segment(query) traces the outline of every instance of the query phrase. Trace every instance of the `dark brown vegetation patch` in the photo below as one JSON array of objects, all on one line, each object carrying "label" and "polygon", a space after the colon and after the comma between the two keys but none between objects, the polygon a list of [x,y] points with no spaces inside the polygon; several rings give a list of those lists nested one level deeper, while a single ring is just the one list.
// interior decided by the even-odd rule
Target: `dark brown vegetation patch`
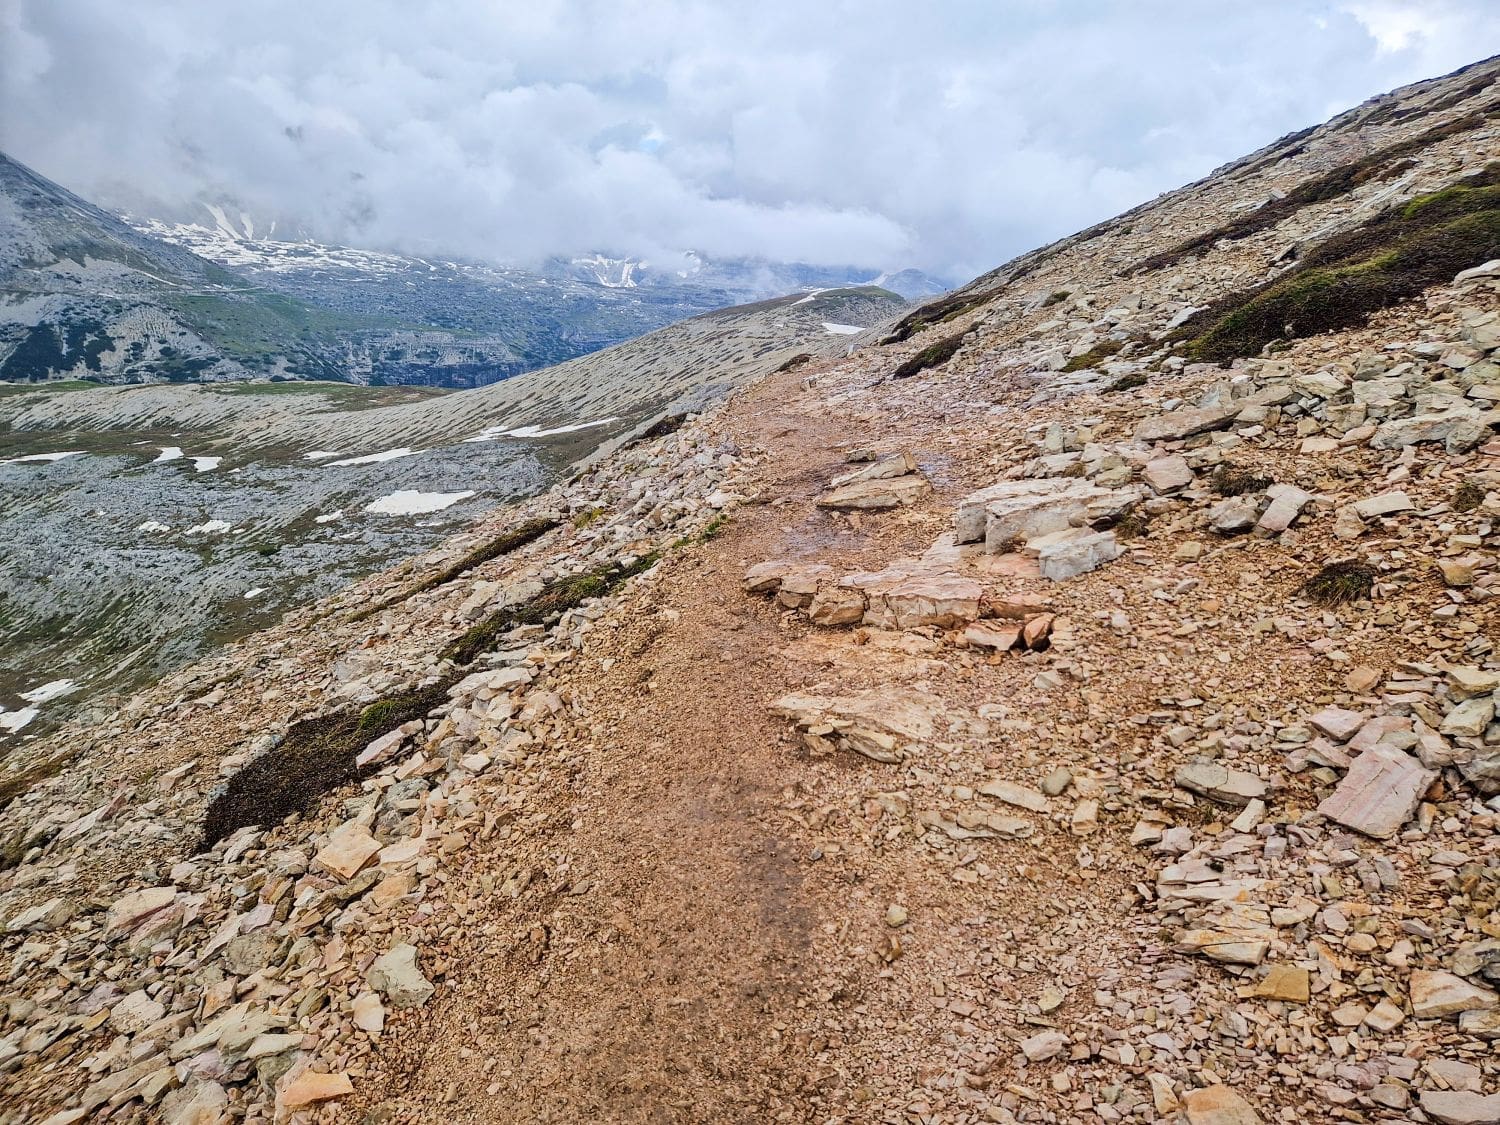
[{"label": "dark brown vegetation patch", "polygon": [[1210,485],[1219,496],[1233,497],[1261,491],[1271,486],[1274,482],[1271,478],[1258,476],[1249,470],[1221,463],[1210,476]]},{"label": "dark brown vegetation patch", "polygon": [[942,297],[921,306],[898,321],[890,333],[879,342],[884,345],[904,342],[923,330],[956,318],[987,303],[997,295],[993,292],[967,293],[960,291]]},{"label": "dark brown vegetation patch", "polygon": [[892,373],[892,377],[897,379],[910,377],[925,369],[941,365],[951,359],[961,346],[965,337],[965,333],[959,333],[940,340],[922,349],[898,366]]},{"label": "dark brown vegetation patch", "polygon": [[1187,355],[1192,360],[1227,363],[1238,356],[1254,356],[1275,341],[1309,336],[1363,324],[1373,312],[1415,297],[1432,285],[1450,281],[1457,272],[1500,256],[1500,165],[1494,163],[1478,174],[1436,192],[1384,211],[1366,223],[1313,247],[1293,270],[1272,281],[1223,297],[1175,330],[1171,339],[1187,341]]},{"label": "dark brown vegetation patch", "polygon": [[535,518],[509,528],[498,537],[473,549],[453,563],[402,592],[357,612],[349,618],[352,622],[366,619],[411,597],[450,582],[482,564],[510,553],[535,541],[559,525],[557,519]]},{"label": "dark brown vegetation patch", "polygon": [[1328,565],[1304,583],[1299,592],[1318,604],[1329,606],[1344,604],[1368,598],[1372,590],[1377,574],[1373,567],[1357,560],[1343,560]]},{"label": "dark brown vegetation patch", "polygon": [[574,575],[554,580],[533,598],[513,606],[508,606],[475,625],[449,645],[442,653],[442,657],[463,666],[493,648],[503,634],[518,626],[546,624],[586,600],[605,596],[623,581],[648,569],[660,560],[660,553],[653,551],[628,564],[611,563]]},{"label": "dark brown vegetation patch", "polygon": [[291,726],[281,744],[244,765],[231,779],[224,792],[211,803],[205,817],[200,851],[206,850],[245,826],[274,826],[293,813],[308,814],[322,795],[358,780],[366,773],[354,764],[361,750],[371,741],[447,703],[449,690],[458,677],[453,675],[426,687],[382,699],[363,708],[303,720]]}]

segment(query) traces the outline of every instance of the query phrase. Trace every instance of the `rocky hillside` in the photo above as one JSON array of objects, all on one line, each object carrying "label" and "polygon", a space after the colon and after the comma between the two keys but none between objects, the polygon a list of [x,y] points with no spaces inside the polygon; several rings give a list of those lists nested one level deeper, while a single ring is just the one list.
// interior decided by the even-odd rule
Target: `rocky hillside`
[{"label": "rocky hillside", "polygon": [[1369,102],[1112,221],[1028,255],[886,327],[877,346],[773,372],[701,415],[647,430],[571,479],[412,562],[373,577],[7,760],[0,905],[9,978],[0,1045],[5,1120],[865,1122],[1493,1122],[1500,1118],[1500,655],[1496,651],[1500,477],[1500,247],[1495,188],[1500,62],[1493,60]]},{"label": "rocky hillside", "polygon": [[471,391],[445,394],[422,388],[372,388],[305,382],[109,387],[69,384],[0,390],[0,534],[9,546],[0,556],[0,754],[10,733],[36,731],[95,693],[140,684],[396,561],[428,549],[496,505],[544,490],[597,452],[646,427],[719,401],[735,386],[793,360],[844,353],[863,326],[886,321],[905,304],[889,292],[866,289],[797,297],[711,313],[562,365]]}]

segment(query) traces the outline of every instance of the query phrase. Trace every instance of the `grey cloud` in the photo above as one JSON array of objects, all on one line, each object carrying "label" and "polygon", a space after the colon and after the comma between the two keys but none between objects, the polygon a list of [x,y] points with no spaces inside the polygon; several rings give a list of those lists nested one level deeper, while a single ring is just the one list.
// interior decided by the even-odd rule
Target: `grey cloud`
[{"label": "grey cloud", "polygon": [[871,266],[920,266],[960,278],[1196,177],[1228,159],[1393,86],[1446,71],[1497,49],[1500,31],[1491,0],[1267,0],[1251,5],[1205,0],[947,2],[646,0],[454,0],[436,5],[380,0],[261,0],[222,5],[179,0],[0,0],[0,147],[83,194],[124,205],[146,197],[176,205],[202,194],[232,194],[257,214],[299,216],[322,236],[367,245],[515,261],[593,250],[650,255],[682,250]]}]

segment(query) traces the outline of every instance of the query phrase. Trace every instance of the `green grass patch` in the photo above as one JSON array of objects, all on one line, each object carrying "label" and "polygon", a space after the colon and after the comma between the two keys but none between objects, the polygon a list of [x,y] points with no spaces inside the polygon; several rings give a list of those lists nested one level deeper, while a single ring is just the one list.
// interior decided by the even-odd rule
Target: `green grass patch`
[{"label": "green grass patch", "polygon": [[1192,360],[1227,363],[1237,357],[1256,355],[1275,341],[1309,336],[1363,324],[1373,312],[1415,297],[1432,285],[1450,281],[1457,272],[1500,256],[1500,166],[1499,162],[1464,181],[1400,207],[1387,209],[1360,227],[1331,238],[1311,249],[1296,268],[1276,280],[1225,296],[1175,330],[1171,338],[1187,342],[1186,355]]},{"label": "green grass patch", "polygon": [[945,363],[955,355],[964,341],[965,333],[959,333],[940,340],[922,349],[895,368],[891,377],[898,379],[910,377],[926,369],[938,366]]},{"label": "green grass patch", "polygon": [[501,636],[517,626],[547,624],[587,600],[604,597],[626,580],[649,569],[661,559],[660,551],[651,551],[628,565],[613,563],[552,581],[537,595],[523,603],[501,609],[460,636],[443,650],[442,657],[465,666],[483,653],[493,649]]},{"label": "green grass patch", "polygon": [[448,702],[448,692],[459,677],[455,673],[431,685],[384,698],[362,708],[299,721],[289,729],[281,745],[249,762],[232,777],[224,791],[208,806],[198,851],[204,851],[241,828],[256,825],[271,827],[293,813],[308,814],[324,794],[357,781],[380,767],[376,763],[361,771],[355,760],[368,743]]},{"label": "green grass patch", "polygon": [[1051,307],[1061,303],[1070,297],[1070,292],[1065,290],[1060,290],[1054,292],[1047,297],[1043,303],[1042,308]]},{"label": "green grass patch", "polygon": [[1084,353],[1069,359],[1062,369],[1062,373],[1070,373],[1099,366],[1121,352],[1129,341],[1125,340],[1104,339]]}]

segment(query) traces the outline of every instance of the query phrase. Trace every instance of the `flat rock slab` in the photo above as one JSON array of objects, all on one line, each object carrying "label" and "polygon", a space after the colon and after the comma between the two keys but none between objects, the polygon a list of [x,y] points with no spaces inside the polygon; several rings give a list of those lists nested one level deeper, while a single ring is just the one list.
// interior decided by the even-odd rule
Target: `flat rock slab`
[{"label": "flat rock slab", "polygon": [[1388,745],[1378,745],[1359,755],[1332,794],[1320,803],[1317,811],[1328,818],[1363,834],[1382,839],[1392,838],[1410,818],[1423,794],[1437,776],[1437,772],[1423,768],[1418,760]]},{"label": "flat rock slab", "polygon": [[1217,762],[1190,762],[1177,770],[1174,780],[1178,786],[1224,804],[1243,807],[1251,801],[1264,797],[1268,789],[1266,782],[1256,775],[1231,769]]},{"label": "flat rock slab", "polygon": [[1412,970],[1408,987],[1413,1015],[1419,1018],[1441,1018],[1460,1015],[1468,1011],[1490,1011],[1500,1007],[1500,995],[1493,990],[1474,985],[1453,973],[1441,970]]},{"label": "flat rock slab", "polygon": [[353,1093],[353,1085],[347,1073],[321,1073],[307,1070],[282,1090],[279,1100],[284,1109],[293,1110]]},{"label": "flat rock slab", "polygon": [[915,459],[909,452],[904,451],[883,457],[858,469],[834,477],[830,482],[830,487],[837,488],[864,481],[892,479],[914,473],[919,469]]},{"label": "flat rock slab", "polygon": [[913,504],[930,494],[933,488],[921,474],[909,474],[888,479],[864,480],[833,489],[819,496],[816,503],[819,508],[835,510],[882,510]]},{"label": "flat rock slab", "polygon": [[1227,1086],[1220,1085],[1187,1092],[1180,1101],[1187,1125],[1261,1125],[1262,1119],[1253,1107],[1237,1092]]},{"label": "flat rock slab", "polygon": [[1352,506],[1354,510],[1361,518],[1366,520],[1396,513],[1412,510],[1414,506],[1407,493],[1403,491],[1392,491],[1357,501]]},{"label": "flat rock slab", "polygon": [[1466,1091],[1449,1090],[1445,1091],[1425,1090],[1420,1093],[1420,1107],[1427,1116],[1445,1125],[1500,1125],[1500,1093],[1487,1095]]},{"label": "flat rock slab", "polygon": [[786,717],[809,734],[829,738],[873,760],[890,763],[900,761],[909,745],[930,740],[935,729],[934,720],[942,709],[937,700],[923,700],[905,692],[900,696],[878,692],[847,696],[824,696],[795,693],[778,698],[771,706],[773,713]]},{"label": "flat rock slab", "polygon": [[342,825],[331,834],[328,843],[317,852],[315,859],[320,866],[346,881],[354,877],[381,849],[381,845],[368,831],[362,823],[351,821]]},{"label": "flat rock slab", "polygon": [[1137,440],[1147,442],[1176,440],[1228,426],[1244,407],[1243,402],[1234,404],[1202,408],[1185,408],[1144,419],[1137,425],[1134,436]]}]

